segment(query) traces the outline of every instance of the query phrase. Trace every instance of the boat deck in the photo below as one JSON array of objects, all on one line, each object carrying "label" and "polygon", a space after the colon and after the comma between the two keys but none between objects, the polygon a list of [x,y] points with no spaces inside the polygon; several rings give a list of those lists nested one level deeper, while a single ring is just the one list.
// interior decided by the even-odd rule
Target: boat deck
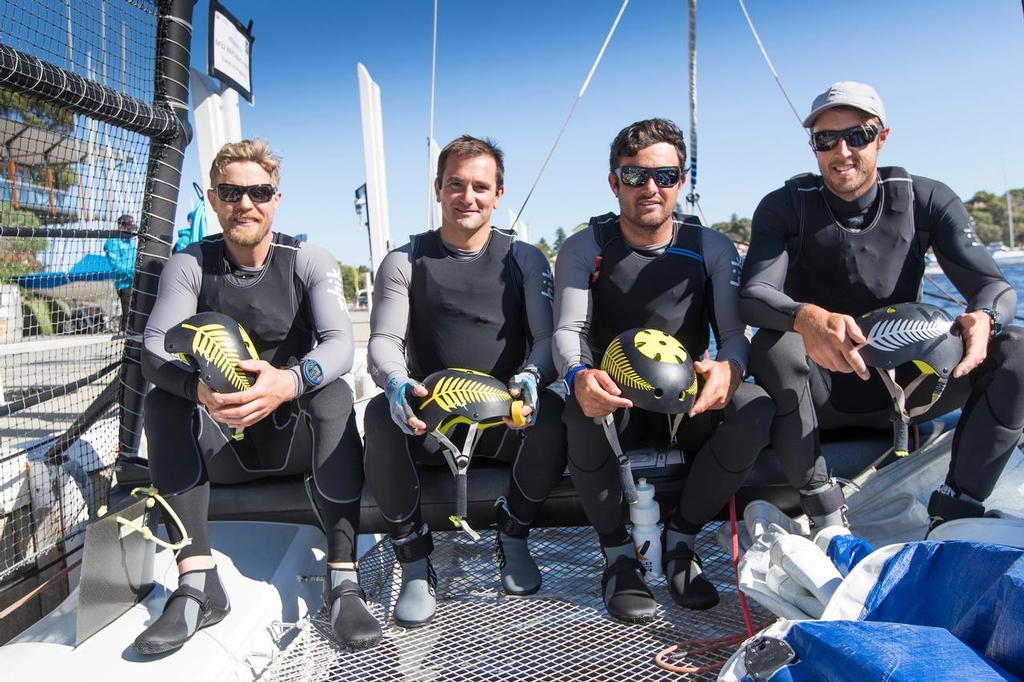
[{"label": "boat deck", "polygon": [[[537,595],[513,598],[502,594],[493,554],[493,531],[485,532],[477,543],[462,533],[435,533],[433,560],[438,577],[438,612],[430,625],[410,630],[391,625],[379,647],[360,652],[350,652],[333,641],[328,613],[324,610],[298,624],[291,641],[261,678],[280,682],[298,680],[360,680],[365,682],[407,680],[505,681],[573,680],[606,681],[717,679],[717,671],[685,676],[656,667],[654,657],[660,651],[681,641],[741,634],[744,629],[730,557],[719,548],[714,538],[720,524],[709,524],[698,540],[698,551],[704,560],[705,571],[721,592],[720,606],[705,612],[684,610],[672,603],[664,578],[648,579],[660,606],[656,621],[645,625],[622,624],[608,617],[601,601],[600,580],[602,568],[595,532],[590,528],[540,528],[531,533],[531,548],[543,573],[545,583]],[[388,623],[401,578],[389,542],[377,544],[360,562],[361,581],[376,616]],[[674,664],[700,666],[724,661],[737,646],[693,659],[674,658]],[[771,615],[751,602],[754,627]]]}]

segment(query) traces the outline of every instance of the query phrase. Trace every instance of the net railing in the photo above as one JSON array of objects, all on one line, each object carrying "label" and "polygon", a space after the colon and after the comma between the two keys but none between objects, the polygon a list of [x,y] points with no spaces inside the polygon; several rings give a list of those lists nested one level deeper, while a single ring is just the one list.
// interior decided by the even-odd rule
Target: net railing
[{"label": "net railing", "polygon": [[137,368],[141,334],[155,294],[158,273],[168,254],[186,130],[181,122],[187,98],[191,0],[6,0],[0,4],[0,595],[26,571],[59,560],[74,549],[84,528],[105,507],[117,456],[138,449],[141,410],[134,406],[145,388]]}]

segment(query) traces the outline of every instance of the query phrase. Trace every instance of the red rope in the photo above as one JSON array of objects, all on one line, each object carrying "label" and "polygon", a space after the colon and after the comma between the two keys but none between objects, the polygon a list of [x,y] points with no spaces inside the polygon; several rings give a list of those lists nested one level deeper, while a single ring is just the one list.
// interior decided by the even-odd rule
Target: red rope
[{"label": "red rope", "polygon": [[688,640],[671,646],[659,652],[655,657],[655,662],[658,667],[668,671],[687,674],[710,672],[721,669],[725,661],[700,666],[672,664],[665,660],[675,652],[681,649],[689,658],[718,651],[742,642],[770,624],[771,620],[758,624],[756,631],[753,625],[749,608],[744,594],[740,588],[738,567],[739,561],[739,545],[737,515],[735,497],[732,497],[729,504],[733,564],[738,596],[745,627],[744,633],[716,638],[705,638]]}]

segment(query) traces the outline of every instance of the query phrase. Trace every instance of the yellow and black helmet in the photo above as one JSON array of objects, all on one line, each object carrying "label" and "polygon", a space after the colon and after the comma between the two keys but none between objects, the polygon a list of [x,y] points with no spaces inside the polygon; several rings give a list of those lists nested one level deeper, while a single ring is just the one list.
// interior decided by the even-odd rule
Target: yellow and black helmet
[{"label": "yellow and black helmet", "polygon": [[229,316],[214,312],[205,312],[194,315],[167,331],[164,341],[165,349],[199,372],[201,380],[218,393],[229,393],[250,389],[255,381],[254,376],[238,368],[238,363],[243,360],[258,359],[258,355],[245,329]]},{"label": "yellow and black helmet", "polygon": [[634,406],[653,412],[669,414],[680,414],[688,411],[695,400],[698,390],[697,380],[692,361],[687,351],[676,338],[656,329],[642,329],[634,328],[621,333],[612,340],[603,357],[601,369],[605,370],[622,391],[622,396],[630,400]]},{"label": "yellow and black helmet", "polygon": [[478,423],[483,428],[502,423],[502,417],[510,417],[519,424],[526,423],[520,412],[524,404],[511,396],[505,383],[488,374],[472,370],[454,368],[438,371],[428,376],[422,383],[429,393],[425,398],[411,398],[415,413],[427,424],[428,431],[436,430],[445,434],[458,424]]},{"label": "yellow and black helmet", "polygon": [[[874,310],[857,318],[857,323],[867,340],[859,352],[866,365],[876,369],[893,398],[896,409],[905,420],[922,413],[939,399],[953,370],[963,357],[964,349],[958,326],[951,316],[941,308],[929,304],[913,302],[892,305]],[[920,398],[911,399],[917,388],[931,388],[931,394],[923,404]],[[916,372],[903,370],[903,366],[916,368]],[[912,409],[907,406],[907,401],[916,404]],[[930,377],[935,377],[934,381],[925,381]]]}]

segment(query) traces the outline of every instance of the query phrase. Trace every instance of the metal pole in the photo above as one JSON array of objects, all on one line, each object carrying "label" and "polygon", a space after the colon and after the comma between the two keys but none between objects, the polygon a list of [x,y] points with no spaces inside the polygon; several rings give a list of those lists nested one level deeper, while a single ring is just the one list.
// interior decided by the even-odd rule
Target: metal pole
[{"label": "metal pole", "polygon": [[118,403],[120,407],[119,457],[137,456],[141,434],[146,381],[141,371],[142,335],[155,300],[160,273],[171,253],[184,150],[191,138],[191,130],[188,123],[188,95],[192,13],[195,0],[160,0],[158,4],[158,22],[154,106],[169,113],[177,122],[173,137],[151,140],[147,171],[147,182],[139,231],[138,254],[123,365],[119,373]]}]

